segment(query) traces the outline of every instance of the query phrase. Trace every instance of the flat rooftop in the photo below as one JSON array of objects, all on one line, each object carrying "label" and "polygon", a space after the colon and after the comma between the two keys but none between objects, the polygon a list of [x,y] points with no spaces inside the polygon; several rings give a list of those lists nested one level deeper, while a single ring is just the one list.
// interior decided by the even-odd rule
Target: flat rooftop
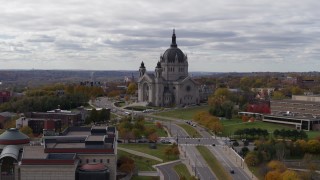
[{"label": "flat rooftop", "polygon": [[22,158],[25,159],[46,159],[46,158],[48,154],[46,153],[44,153],[44,147],[42,146],[25,146],[24,145]]}]

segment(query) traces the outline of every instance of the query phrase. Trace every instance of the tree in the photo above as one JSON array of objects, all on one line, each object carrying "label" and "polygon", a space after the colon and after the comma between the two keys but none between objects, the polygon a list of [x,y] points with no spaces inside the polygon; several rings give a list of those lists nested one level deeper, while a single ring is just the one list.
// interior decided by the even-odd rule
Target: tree
[{"label": "tree", "polygon": [[120,164],[119,170],[126,173],[130,173],[133,172],[134,168],[135,168],[134,161],[134,160],[129,157],[125,156],[121,156],[118,160],[119,166]]},{"label": "tree", "polygon": [[162,124],[158,121],[156,123],[156,127],[160,129],[164,128],[163,127]]},{"label": "tree", "polygon": [[153,133],[148,136],[148,140],[151,142],[157,142],[159,138],[157,134],[155,133]]},{"label": "tree", "polygon": [[106,110],[108,109],[103,108],[99,113],[99,122],[103,122],[109,120],[110,120],[110,111]]},{"label": "tree", "polygon": [[302,95],[303,94],[303,90],[300,88],[296,86],[291,88],[292,95]]},{"label": "tree", "polygon": [[317,140],[309,140],[307,143],[307,151],[312,154],[320,154],[320,142]]},{"label": "tree", "polygon": [[249,151],[248,147],[244,147],[240,150],[242,151],[240,152],[242,157],[245,157]]},{"label": "tree", "polygon": [[270,171],[266,174],[265,179],[266,180],[282,180],[281,177],[281,173],[277,171]]},{"label": "tree", "polygon": [[272,95],[272,99],[277,100],[281,100],[285,98],[284,94],[282,92],[278,91],[274,91]]},{"label": "tree", "polygon": [[282,179],[285,180],[299,180],[300,178],[296,172],[291,170],[287,170],[281,174]]},{"label": "tree", "polygon": [[276,155],[278,160],[281,161],[285,158],[286,152],[286,147],[284,143],[280,142],[275,144]]},{"label": "tree", "polygon": [[223,113],[225,118],[230,119],[232,118],[233,111],[234,107],[234,103],[230,101],[226,101],[222,103],[221,106]]},{"label": "tree", "polygon": [[33,137],[33,130],[28,126],[24,126],[18,130],[20,130],[20,132],[21,132],[29,136],[29,137]]},{"label": "tree", "polygon": [[272,170],[274,170],[279,172],[283,172],[287,169],[285,165],[281,162],[276,160],[273,160],[269,162],[267,166]]},{"label": "tree", "polygon": [[136,83],[132,83],[134,82],[130,83],[127,89],[127,94],[134,95],[137,89],[137,87]]},{"label": "tree", "polygon": [[98,111],[94,108],[91,110],[90,117],[90,121],[95,123],[96,122],[98,121],[99,117]]},{"label": "tree", "polygon": [[249,166],[254,166],[258,164],[259,162],[259,160],[256,152],[250,152],[246,155],[245,160],[246,164]]}]

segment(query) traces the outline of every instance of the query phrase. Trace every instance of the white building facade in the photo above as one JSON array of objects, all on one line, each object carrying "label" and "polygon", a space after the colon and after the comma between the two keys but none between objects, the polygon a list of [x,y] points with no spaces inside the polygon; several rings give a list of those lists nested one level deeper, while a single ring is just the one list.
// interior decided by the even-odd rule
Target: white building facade
[{"label": "white building facade", "polygon": [[154,106],[182,106],[194,104],[199,104],[200,100],[199,93],[199,87],[198,83],[191,78],[188,73],[188,58],[178,47],[176,43],[176,39],[175,30],[173,29],[172,42],[169,49],[168,49],[161,55],[156,67],[154,73],[146,73],[146,67],[142,61],[139,71],[140,73],[138,81],[138,102],[147,102]]}]

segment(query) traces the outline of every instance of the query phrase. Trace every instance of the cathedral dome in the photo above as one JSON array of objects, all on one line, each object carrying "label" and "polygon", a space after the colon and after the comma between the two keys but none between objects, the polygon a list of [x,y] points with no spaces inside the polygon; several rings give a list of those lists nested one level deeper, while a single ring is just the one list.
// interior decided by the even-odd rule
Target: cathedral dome
[{"label": "cathedral dome", "polygon": [[170,48],[165,51],[161,58],[161,62],[173,63],[177,62],[181,63],[185,62],[186,58],[186,57],[182,51],[177,47],[176,40],[175,30],[173,30],[172,41]]},{"label": "cathedral dome", "polygon": [[175,47],[171,47],[165,51],[163,55],[163,60],[166,62],[172,63],[177,62],[181,63],[184,62],[184,55],[183,53],[179,48]]}]

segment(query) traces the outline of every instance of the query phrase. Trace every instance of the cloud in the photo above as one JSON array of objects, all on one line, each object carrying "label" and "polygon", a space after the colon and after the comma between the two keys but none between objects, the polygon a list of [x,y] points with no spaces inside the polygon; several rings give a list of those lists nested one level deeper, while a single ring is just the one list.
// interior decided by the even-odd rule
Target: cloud
[{"label": "cloud", "polygon": [[[177,42],[180,49],[189,55],[189,70],[204,71],[271,71],[275,70],[284,71],[306,71],[319,70],[313,64],[319,64],[319,28],[320,4],[315,0],[296,1],[286,0],[279,2],[265,0],[219,1],[204,0],[200,2],[195,0],[170,0],[156,1],[138,0],[134,1],[128,0],[119,1],[111,0],[104,1],[70,0],[43,0],[39,1],[29,0],[3,1],[0,6],[0,68],[17,68],[60,69],[96,69],[103,70],[136,69],[142,60],[148,63],[150,68],[155,66],[160,54],[168,48],[171,42],[172,29],[176,28]],[[67,62],[62,67],[60,62]]]}]

